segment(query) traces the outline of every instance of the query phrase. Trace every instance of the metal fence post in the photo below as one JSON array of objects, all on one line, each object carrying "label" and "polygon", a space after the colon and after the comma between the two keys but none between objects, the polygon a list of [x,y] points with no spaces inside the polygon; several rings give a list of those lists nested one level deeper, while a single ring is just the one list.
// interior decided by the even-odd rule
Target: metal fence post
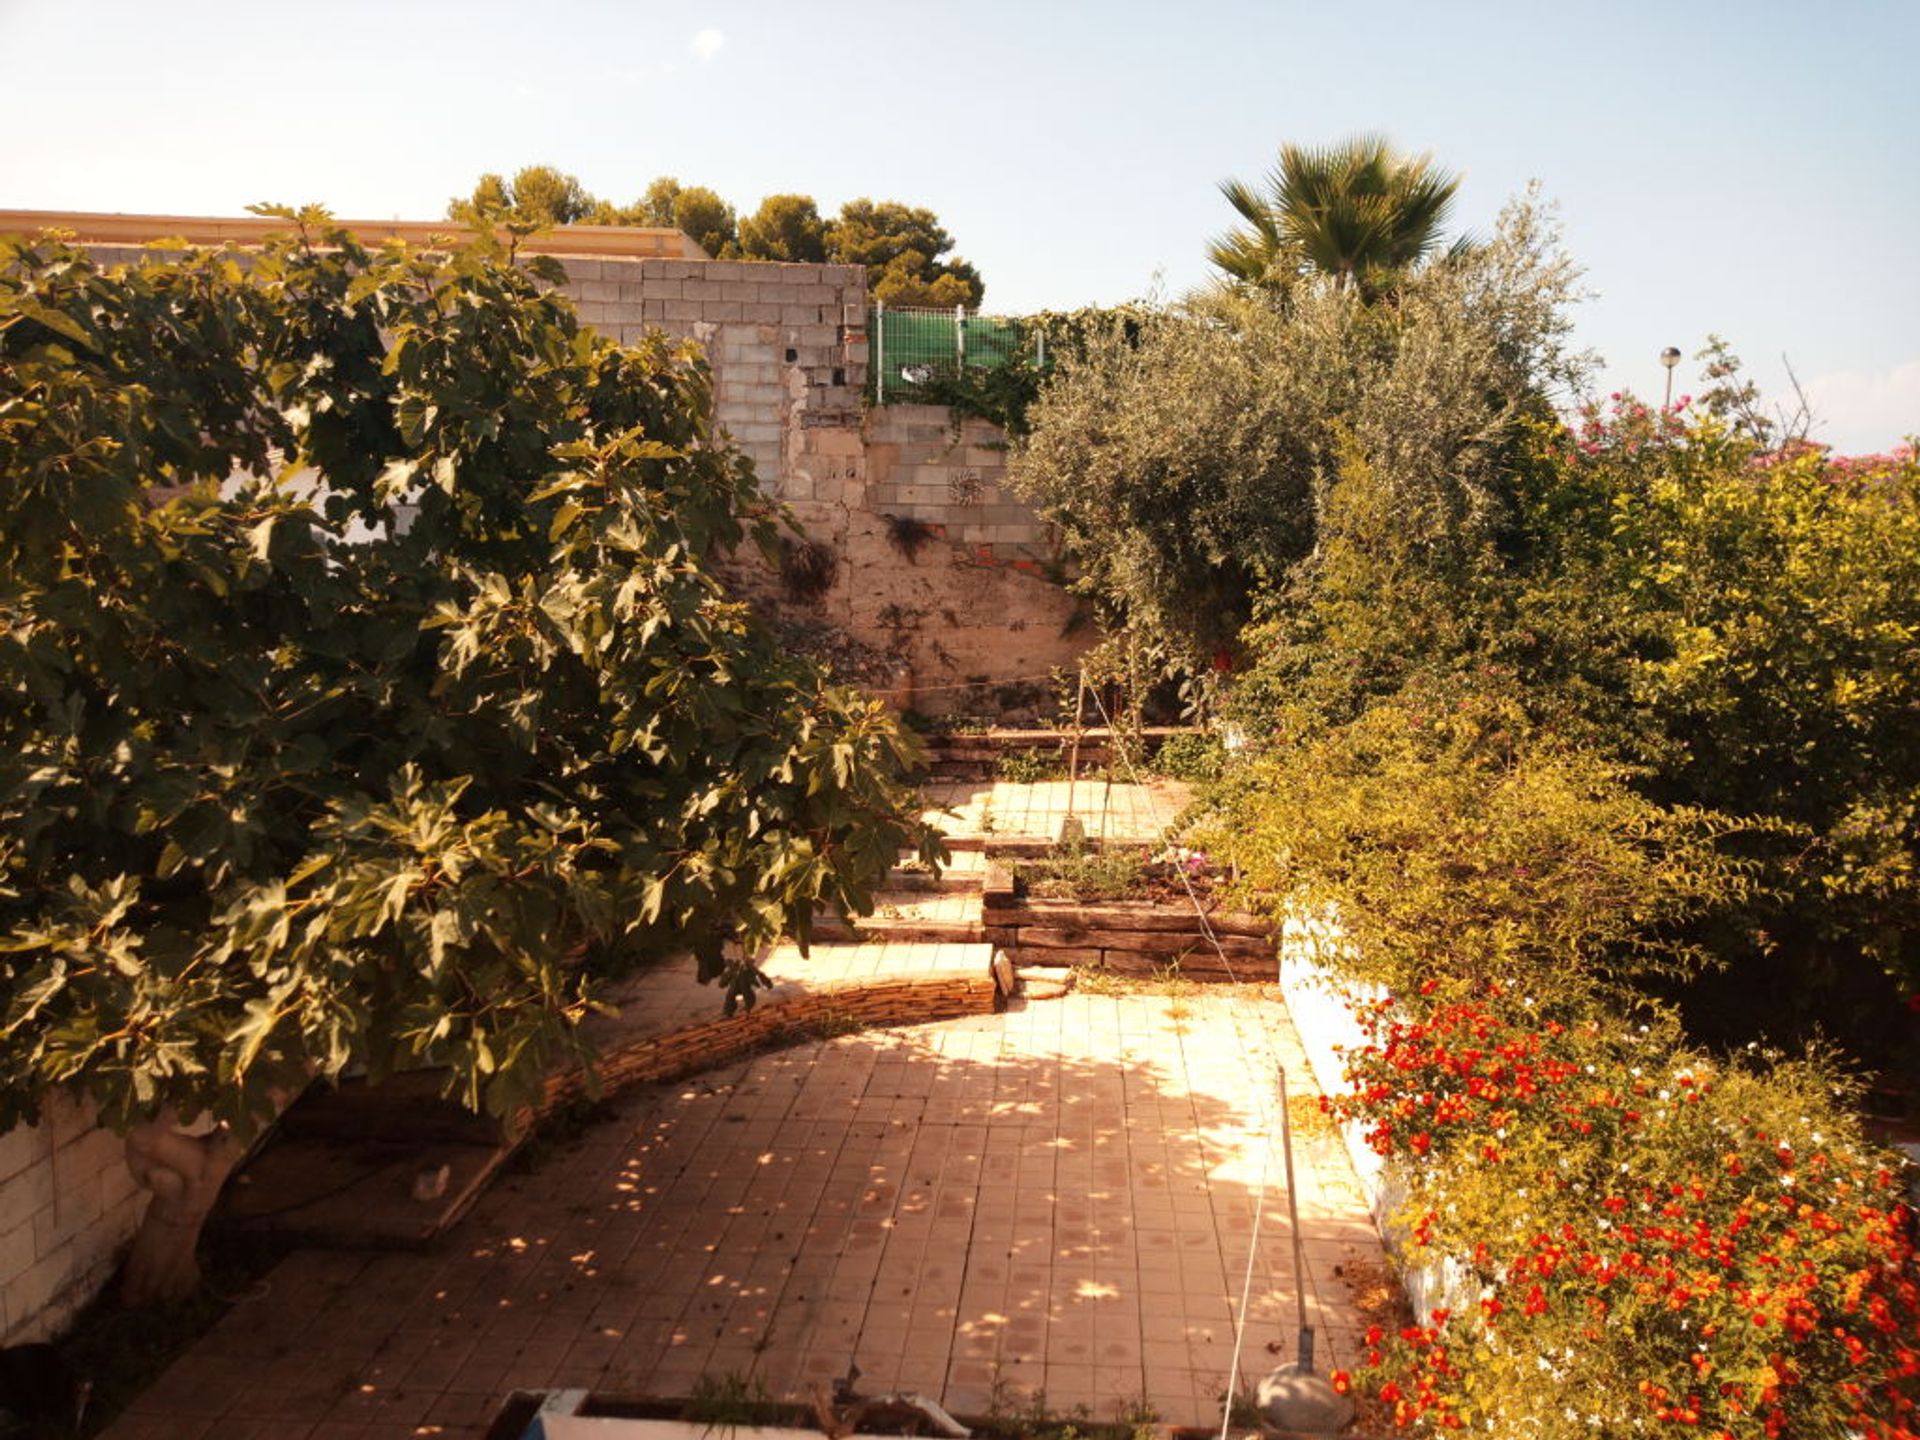
[{"label": "metal fence post", "polygon": [[956,351],[959,370],[964,371],[966,363],[965,321],[966,313],[964,304],[956,304],[954,313],[955,318]]},{"label": "metal fence post", "polygon": [[885,301],[876,299],[874,307],[872,346],[872,363],[874,367],[876,406],[884,404],[885,372]]}]

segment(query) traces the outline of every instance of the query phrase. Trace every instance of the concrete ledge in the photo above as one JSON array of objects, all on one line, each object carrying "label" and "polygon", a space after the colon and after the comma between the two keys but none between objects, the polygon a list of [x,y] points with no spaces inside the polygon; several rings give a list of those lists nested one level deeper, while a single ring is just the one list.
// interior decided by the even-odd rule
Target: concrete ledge
[{"label": "concrete ledge", "polygon": [[[1340,980],[1315,955],[1316,946],[1337,932],[1330,920],[1288,919],[1280,948],[1279,984],[1320,1092],[1331,1096],[1348,1090],[1342,1052],[1364,1046],[1368,1041],[1342,994],[1342,988],[1369,1000],[1382,997],[1384,991]],[[1438,1306],[1458,1307],[1471,1302],[1463,1267],[1450,1258],[1409,1262],[1411,1228],[1404,1217],[1407,1188],[1393,1167],[1367,1143],[1357,1121],[1339,1127],[1350,1161],[1385,1245],[1398,1264],[1400,1282],[1416,1315],[1423,1316]]]}]

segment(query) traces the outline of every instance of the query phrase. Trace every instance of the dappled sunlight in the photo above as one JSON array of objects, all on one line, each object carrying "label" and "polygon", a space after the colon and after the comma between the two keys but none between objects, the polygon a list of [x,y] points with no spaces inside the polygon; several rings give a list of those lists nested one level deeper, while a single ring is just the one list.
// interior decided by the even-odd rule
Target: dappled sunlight
[{"label": "dappled sunlight", "polygon": [[[1213,1422],[1234,1351],[1235,1314],[1250,1252],[1255,1260],[1243,1367],[1270,1368],[1269,1342],[1290,1348],[1295,1286],[1277,1154],[1268,1161],[1259,1234],[1252,1223],[1271,1135],[1268,1084],[1279,1055],[1298,1061],[1283,1009],[1272,1001],[1131,993],[1030,1004],[1005,1014],[801,1044],[673,1086],[635,1089],[572,1130],[543,1140],[529,1169],[506,1176],[482,1199],[445,1254],[358,1257],[347,1281],[276,1275],[273,1304],[301,1315],[296,1334],[340,1322],[339,1294],[352,1293],[352,1333],[363,1342],[318,1418],[421,1425],[453,1388],[576,1387],[611,1394],[684,1394],[699,1376],[751,1375],[777,1395],[799,1395],[859,1364],[863,1389],[919,1388],[961,1414],[1044,1389],[1050,1405],[1110,1412],[1119,1397],[1148,1395],[1166,1420]],[[1359,1326],[1334,1271],[1351,1254],[1378,1257],[1377,1244],[1342,1155],[1303,1149],[1297,1162],[1326,1219],[1308,1219],[1309,1303],[1324,1357],[1351,1357]],[[184,1376],[212,1374],[248,1342],[241,1329],[224,1324],[181,1363]],[[264,1364],[255,1380],[268,1391],[296,1386],[296,1372]]]}]

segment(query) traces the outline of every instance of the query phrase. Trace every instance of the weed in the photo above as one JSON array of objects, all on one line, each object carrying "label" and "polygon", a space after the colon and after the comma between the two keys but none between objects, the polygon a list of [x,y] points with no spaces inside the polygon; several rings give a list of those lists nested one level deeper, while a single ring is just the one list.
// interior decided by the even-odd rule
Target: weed
[{"label": "weed", "polygon": [[1143,1394],[1137,1398],[1121,1400],[1117,1407],[1117,1421],[1125,1433],[1125,1440],[1155,1440],[1159,1413],[1147,1397]]},{"label": "weed", "polygon": [[1168,737],[1158,750],[1151,763],[1151,768],[1155,773],[1179,780],[1195,783],[1212,782],[1220,778],[1225,766],[1226,752],[1221,740],[1214,736],[1195,733],[1183,733]]},{"label": "weed", "polygon": [[[1075,989],[1093,995],[1157,995],[1169,997],[1177,1002],[1167,1011],[1172,1018],[1182,1018],[1191,1012],[1182,1002],[1199,994],[1200,983],[1182,973],[1175,960],[1148,976],[1122,975],[1097,965],[1075,969]],[[1206,987],[1210,994],[1236,995],[1244,992],[1251,998],[1263,998],[1265,992],[1257,985],[1234,986],[1211,981]]]},{"label": "weed", "polygon": [[1067,778],[1067,768],[1064,758],[1058,753],[1049,754],[1040,749],[1007,750],[998,757],[996,769],[999,779],[1015,783],[1035,783]]},{"label": "weed", "polygon": [[803,603],[819,600],[832,587],[839,568],[838,558],[832,548],[820,542],[783,538],[780,543],[779,568],[783,586],[789,599]]},{"label": "weed", "polygon": [[1138,898],[1145,895],[1144,851],[1135,847],[1105,847],[1063,846],[1047,857],[1018,864],[1015,877],[1029,895],[1046,898],[1092,901]]},{"label": "weed", "polygon": [[767,1417],[773,1399],[759,1377],[746,1377],[734,1371],[728,1371],[718,1376],[703,1374],[694,1381],[680,1417],[686,1423],[703,1425],[708,1432],[718,1428],[730,1429],[754,1424]]},{"label": "weed", "polygon": [[923,547],[942,533],[939,528],[916,517],[890,514],[883,516],[887,529],[887,538],[891,547],[910,563],[914,563]]}]

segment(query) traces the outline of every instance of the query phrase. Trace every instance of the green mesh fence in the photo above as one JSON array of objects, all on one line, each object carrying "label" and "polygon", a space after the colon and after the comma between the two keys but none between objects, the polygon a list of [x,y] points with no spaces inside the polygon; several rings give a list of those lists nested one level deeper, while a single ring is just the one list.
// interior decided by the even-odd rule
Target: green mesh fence
[{"label": "green mesh fence", "polygon": [[913,399],[916,388],[941,375],[951,375],[961,368],[991,368],[1003,366],[1020,353],[1025,342],[1019,321],[1011,318],[961,314],[953,310],[876,307],[870,322],[870,361],[875,399],[881,402]]}]

